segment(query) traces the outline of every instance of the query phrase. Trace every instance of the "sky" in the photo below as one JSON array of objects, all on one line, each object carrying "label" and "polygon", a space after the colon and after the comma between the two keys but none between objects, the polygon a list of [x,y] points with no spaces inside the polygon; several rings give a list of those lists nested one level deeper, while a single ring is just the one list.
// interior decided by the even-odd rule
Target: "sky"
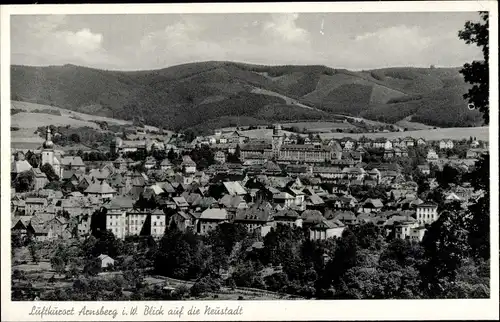
[{"label": "sky", "polygon": [[111,70],[138,70],[157,69],[194,61],[223,60],[272,65],[293,64],[311,64],[356,70],[403,66],[428,67],[456,67],[482,57],[478,47],[466,44],[458,38],[458,32],[468,20],[479,21],[477,12],[393,13],[294,13],[184,14],[70,15],[23,15],[11,16],[11,64],[41,66],[71,64]]}]

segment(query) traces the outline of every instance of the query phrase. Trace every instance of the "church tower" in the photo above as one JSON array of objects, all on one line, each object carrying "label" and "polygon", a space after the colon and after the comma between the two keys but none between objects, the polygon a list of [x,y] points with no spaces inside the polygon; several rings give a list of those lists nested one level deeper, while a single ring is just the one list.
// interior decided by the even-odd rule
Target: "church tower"
[{"label": "church tower", "polygon": [[272,147],[273,155],[276,159],[279,158],[281,147],[283,143],[283,135],[280,124],[275,124],[273,130]]},{"label": "church tower", "polygon": [[51,132],[50,127],[47,127],[46,134],[46,139],[43,145],[41,161],[41,165],[43,165],[47,163],[51,165],[52,167],[54,164],[54,145],[51,139]]}]

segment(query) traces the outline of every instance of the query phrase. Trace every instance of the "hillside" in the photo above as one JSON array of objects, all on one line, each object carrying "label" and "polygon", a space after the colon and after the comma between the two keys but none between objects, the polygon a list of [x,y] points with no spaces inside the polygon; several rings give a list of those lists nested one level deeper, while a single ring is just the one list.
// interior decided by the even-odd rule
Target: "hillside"
[{"label": "hillside", "polygon": [[285,121],[297,119],[306,120],[324,120],[333,119],[333,114],[344,114],[384,122],[394,123],[403,120],[441,127],[473,126],[482,124],[480,112],[468,110],[462,96],[467,90],[467,86],[456,68],[392,68],[358,72],[319,66],[266,66],[214,61],[179,65],[158,70],[129,72],[107,71],[70,65],[42,67],[11,66],[12,99],[17,100],[57,106],[74,111],[132,121],[134,117],[143,118],[147,124],[177,130],[200,127],[207,128]]}]

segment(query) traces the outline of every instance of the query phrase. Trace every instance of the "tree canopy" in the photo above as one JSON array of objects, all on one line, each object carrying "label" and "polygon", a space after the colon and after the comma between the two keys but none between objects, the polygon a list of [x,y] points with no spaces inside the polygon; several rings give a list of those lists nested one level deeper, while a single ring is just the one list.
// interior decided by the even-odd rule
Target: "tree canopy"
[{"label": "tree canopy", "polygon": [[480,61],[474,61],[470,63],[466,63],[460,71],[463,76],[465,81],[473,85],[465,95],[464,93],[464,98],[468,99],[469,103],[474,105],[476,109],[483,113],[484,124],[489,124],[489,16],[488,12],[480,12],[480,17],[482,21],[476,22],[466,21],[464,29],[459,31],[458,35],[460,39],[464,40],[466,44],[474,44],[481,48],[484,60]]}]

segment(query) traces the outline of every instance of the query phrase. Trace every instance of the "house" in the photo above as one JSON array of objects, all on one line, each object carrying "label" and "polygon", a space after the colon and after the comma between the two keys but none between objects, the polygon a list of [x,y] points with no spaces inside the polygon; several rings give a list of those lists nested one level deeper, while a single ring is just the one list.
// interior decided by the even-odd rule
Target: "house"
[{"label": "house", "polygon": [[273,195],[273,199],[275,203],[285,208],[287,208],[292,207],[295,203],[295,197],[290,194],[286,192],[280,192]]},{"label": "house", "polygon": [[329,220],[323,219],[318,223],[314,225],[309,228],[309,240],[323,240],[334,237],[340,238],[346,226],[341,222],[337,220]]},{"label": "house", "polygon": [[312,227],[314,225],[319,223],[323,220],[325,219],[321,212],[317,210],[305,210],[301,215],[303,227],[308,228]]},{"label": "house", "polygon": [[271,215],[270,209],[253,207],[251,208],[238,210],[234,219],[234,223],[243,225],[250,232],[260,228],[263,236],[270,230],[273,219]]},{"label": "house", "polygon": [[162,237],[164,234],[167,227],[166,216],[163,210],[159,209],[155,209],[151,214],[151,226],[150,235],[154,238],[158,239]]},{"label": "house", "polygon": [[199,218],[199,227],[198,232],[203,235],[216,228],[218,224],[222,223],[227,221],[229,217],[227,211],[224,209],[214,208],[205,209],[201,214]]},{"label": "house", "polygon": [[38,190],[42,189],[49,181],[47,177],[44,172],[43,172],[38,168],[32,168],[31,171],[33,172],[34,178],[34,187],[35,191]]},{"label": "house", "polygon": [[222,151],[217,151],[214,156],[214,160],[218,163],[223,164],[226,162],[226,156],[224,152]]},{"label": "house", "polygon": [[181,211],[185,211],[188,209],[189,205],[185,198],[181,196],[182,197],[173,197],[172,200],[174,201],[175,205],[176,208]]},{"label": "house", "polygon": [[416,142],[417,146],[424,146],[426,145],[426,141],[422,138],[418,138]]},{"label": "house", "polygon": [[427,155],[427,162],[435,162],[440,158],[434,149],[429,149]]},{"label": "house", "polygon": [[28,229],[32,216],[17,216],[12,219],[12,226],[11,230],[13,234],[17,233],[21,236],[26,236],[28,233]]},{"label": "house", "polygon": [[393,144],[390,140],[386,140],[384,145],[384,149],[387,150],[392,150],[393,148]]},{"label": "house", "polygon": [[348,139],[348,140],[345,141],[343,145],[343,148],[348,151],[353,150],[355,146],[356,142],[353,140]]},{"label": "house", "polygon": [[285,190],[292,196],[294,197],[294,199],[293,206],[297,209],[303,210],[305,205],[304,202],[305,195],[302,191],[295,189],[289,188]]},{"label": "house", "polygon": [[164,159],[160,164],[160,168],[163,172],[164,171],[168,170],[172,168],[172,164],[169,159]]},{"label": "house", "polygon": [[360,212],[367,213],[378,212],[383,208],[383,204],[381,200],[379,199],[375,199],[369,198],[365,200],[365,201],[361,206],[359,210]]},{"label": "house", "polygon": [[392,143],[393,148],[394,148],[398,147],[397,148],[401,147],[401,140],[400,138],[396,138],[391,141]]},{"label": "house", "polygon": [[302,219],[296,211],[291,209],[287,209],[279,211],[273,215],[275,225],[278,224],[282,224],[290,226],[301,227],[302,227]]},{"label": "house", "polygon": [[466,154],[466,158],[470,159],[474,159],[478,158],[483,154],[487,152],[487,150],[485,149],[475,148],[471,148],[473,149],[469,149]]},{"label": "house", "polygon": [[425,202],[416,206],[416,218],[419,225],[430,224],[438,219],[438,215],[437,210],[438,206],[436,203],[432,202]]},{"label": "house", "polygon": [[31,170],[32,168],[31,164],[22,157],[22,158],[18,160],[14,160],[11,164],[11,172],[12,178],[15,178],[17,175],[18,174],[22,172]]},{"label": "house", "polygon": [[413,232],[414,229],[419,227],[417,220],[416,220],[410,216],[393,216],[397,218],[391,218],[393,223],[394,234],[395,238],[403,239],[411,239]]},{"label": "house", "polygon": [[115,196],[117,192],[105,181],[107,180],[95,180],[94,182],[90,184],[86,190],[83,192],[87,195],[91,197],[94,197],[100,200],[109,200],[113,198]]},{"label": "house", "polygon": [[170,217],[170,225],[175,222],[175,224],[180,231],[185,231],[192,227],[195,227],[195,217],[190,214],[190,213],[183,211],[178,211]]},{"label": "house", "polygon": [[322,208],[325,206],[325,202],[324,201],[321,197],[314,193],[306,197],[306,203],[305,201],[306,207],[306,208],[311,209],[315,209]]},{"label": "house", "polygon": [[103,268],[104,269],[113,267],[115,262],[114,259],[107,255],[102,254],[98,256],[99,262],[100,260],[101,268]]},{"label": "house", "polygon": [[144,167],[147,169],[151,169],[157,166],[157,162],[155,158],[150,156],[151,157],[147,157],[146,162],[145,160]]},{"label": "house", "polygon": [[430,175],[430,169],[429,165],[425,164],[426,165],[418,165],[417,167],[420,172],[425,175]]},{"label": "house", "polygon": [[84,172],[85,170],[85,165],[81,157],[79,156],[64,156],[61,160],[61,169],[72,170],[78,172]]},{"label": "house", "polygon": [[237,210],[246,209],[249,207],[248,206],[245,200],[242,196],[238,195],[233,195],[225,194],[219,201],[219,205],[229,210]]},{"label": "house", "polygon": [[453,141],[449,139],[444,139],[439,142],[439,148],[442,149],[453,149],[454,145]]},{"label": "house", "polygon": [[378,138],[374,140],[372,146],[375,148],[384,148],[386,141],[386,139],[384,138]]},{"label": "house", "polygon": [[25,201],[25,214],[28,215],[32,215],[36,212],[41,211],[47,206],[47,199],[43,198],[28,197]]},{"label": "house", "polygon": [[339,221],[348,226],[354,226],[358,224],[358,220],[355,214],[351,211],[337,211],[332,214],[332,218],[326,218],[329,219],[334,219]]},{"label": "house", "polygon": [[359,145],[365,148],[371,148],[373,143],[371,142],[373,141],[364,136],[363,136],[358,140]]},{"label": "house", "polygon": [[404,138],[401,142],[401,146],[409,147],[413,147],[415,145],[415,141],[414,139],[410,137],[408,137]]},{"label": "house", "polygon": [[68,221],[63,217],[56,216],[52,216],[52,218],[50,219],[45,221],[44,224],[45,228],[49,230],[51,232],[51,236],[48,237],[50,238],[57,238],[66,239],[66,240],[72,237],[72,233],[68,225]]},{"label": "house", "polygon": [[226,190],[229,195],[233,196],[237,195],[242,196],[247,194],[247,192],[238,181],[234,181],[232,182],[223,182],[223,184]]},{"label": "house", "polygon": [[194,174],[196,171],[196,163],[192,160],[190,156],[186,155],[185,154],[182,158],[183,160],[181,164],[182,167],[185,174]]}]

